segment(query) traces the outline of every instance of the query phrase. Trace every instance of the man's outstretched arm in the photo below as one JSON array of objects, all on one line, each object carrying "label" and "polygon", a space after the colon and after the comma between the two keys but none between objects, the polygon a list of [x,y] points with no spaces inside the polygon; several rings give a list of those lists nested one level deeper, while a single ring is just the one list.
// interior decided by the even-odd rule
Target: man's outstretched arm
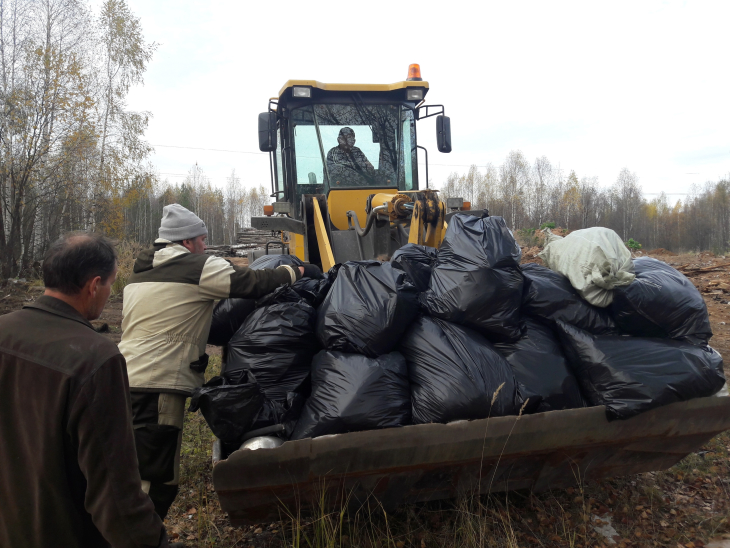
[{"label": "man's outstretched arm", "polygon": [[303,276],[300,267],[285,265],[272,269],[253,270],[249,268],[233,265],[221,257],[209,257],[203,268],[200,279],[199,288],[203,299],[221,299],[229,297],[259,299],[283,285],[291,285]]}]

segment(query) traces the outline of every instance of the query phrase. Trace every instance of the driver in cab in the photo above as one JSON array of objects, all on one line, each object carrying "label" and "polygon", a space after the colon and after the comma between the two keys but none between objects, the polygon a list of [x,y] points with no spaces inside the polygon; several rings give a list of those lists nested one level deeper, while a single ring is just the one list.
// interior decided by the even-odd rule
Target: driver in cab
[{"label": "driver in cab", "polygon": [[375,177],[375,169],[362,151],[355,146],[355,131],[348,127],[344,127],[340,131],[338,137],[338,145],[329,150],[327,157],[327,167],[331,181],[344,186],[358,186],[371,184]]}]

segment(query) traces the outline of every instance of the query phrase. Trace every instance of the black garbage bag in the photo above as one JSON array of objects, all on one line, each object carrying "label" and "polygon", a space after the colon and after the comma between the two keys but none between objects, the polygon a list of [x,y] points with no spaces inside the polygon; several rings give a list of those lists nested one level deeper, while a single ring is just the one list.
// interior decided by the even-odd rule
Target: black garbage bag
[{"label": "black garbage bag", "polygon": [[319,279],[311,278],[302,278],[292,285],[292,289],[300,295],[300,297],[313,307],[318,308],[325,299],[337,277],[341,264],[338,264],[334,266]]},{"label": "black garbage bag", "polygon": [[338,264],[333,267],[320,278],[302,278],[290,286],[283,286],[278,288],[273,292],[256,301],[256,307],[266,306],[272,304],[290,303],[303,301],[317,309],[328,293],[337,276],[340,265]]},{"label": "black garbage bag", "polygon": [[323,350],[314,357],[312,365],[312,393],[296,426],[291,439],[312,438],[323,435],[403,426],[411,423],[411,401],[406,361],[400,353],[394,352],[374,358],[370,358],[357,354],[347,354],[335,351]]},{"label": "black garbage bag", "polygon": [[300,298],[315,308],[319,306],[326,296],[332,284],[330,280],[326,278],[321,279],[311,278],[302,278],[290,287]]},{"label": "black garbage bag", "polygon": [[303,302],[275,304],[257,309],[250,315],[228,344],[227,360],[222,371],[223,376],[234,382],[242,370],[247,370],[252,372],[267,398],[273,400],[286,400],[288,392],[297,392],[309,375],[312,357],[319,349],[314,330],[316,311],[309,305]]},{"label": "black garbage bag", "polygon": [[559,320],[578,327],[594,334],[618,334],[614,321],[607,309],[596,307],[584,300],[573,287],[567,277],[546,267],[531,263],[521,264],[521,269],[525,279],[522,303],[522,312],[552,324]]},{"label": "black garbage bag", "polygon": [[293,286],[287,286],[282,286],[276,289],[272,292],[255,301],[255,307],[259,308],[275,304],[282,304],[303,302],[303,300],[300,294],[293,290]]},{"label": "black garbage bag", "polygon": [[255,419],[261,410],[265,399],[263,392],[253,378],[242,377],[239,384],[229,384],[225,378],[218,376],[210,380],[201,387],[193,390],[189,411],[193,412],[200,409],[211,430],[218,438],[227,443],[237,443],[246,432],[250,431]]},{"label": "black garbage bag", "polygon": [[439,250],[437,261],[432,273],[428,290],[420,295],[420,301],[431,316],[474,328],[492,340],[515,340],[521,335],[519,310],[523,289],[523,278],[519,266],[522,251],[501,217],[477,217],[465,214],[457,214],[451,218],[444,240]]},{"label": "black garbage bag", "polygon": [[443,423],[463,419],[480,419],[492,416],[514,415],[519,412],[522,401],[512,369],[506,361],[483,336],[474,330],[438,319],[422,316],[409,329],[402,340],[399,349],[406,359],[409,373],[414,424],[437,422]]},{"label": "black garbage bag", "polygon": [[274,400],[265,398],[260,410],[256,416],[248,432],[275,425],[280,425],[284,426],[284,430],[276,434],[274,434],[284,439],[289,439],[295,427],[300,416],[306,400],[306,396],[302,393],[298,392],[288,392],[286,399]]},{"label": "black garbage bag", "polygon": [[525,333],[521,338],[514,342],[495,343],[495,347],[511,366],[517,380],[520,384],[520,391],[523,398],[528,401],[526,412],[542,412],[583,407],[584,405],[577,380],[570,370],[557,339],[551,328],[531,319],[524,319]]},{"label": "black garbage bag", "polygon": [[713,336],[706,305],[702,296],[689,279],[672,267],[661,261],[646,256],[633,260],[636,277],[632,283],[615,289],[611,310],[617,325],[624,332],[633,336],[684,339],[697,343],[706,343]]},{"label": "black garbage bag", "polygon": [[248,268],[255,270],[272,269],[282,265],[297,266],[304,266],[305,263],[300,259],[294,255],[282,254],[273,254],[269,255],[265,255],[260,257],[250,264]]},{"label": "black garbage bag", "polygon": [[[259,300],[234,298],[221,300],[214,308],[210,331],[208,340],[208,344],[222,346],[227,345],[233,335],[240,327],[248,316],[255,308],[269,304],[289,302],[298,302],[302,297],[299,292],[292,294],[288,285],[280,288]],[[248,267],[254,270],[259,270],[268,268],[272,269],[282,265],[303,266],[304,264],[298,257],[290,255],[268,255],[260,257]],[[312,284],[312,280],[307,278],[298,280],[293,287],[302,282],[302,287],[309,288]]]},{"label": "black garbage bag", "polygon": [[418,313],[417,289],[408,281],[404,272],[394,268],[387,262],[369,261],[345,262],[338,271],[337,277],[319,310],[316,331],[320,342],[327,349],[375,357],[392,351],[405,331]]},{"label": "black garbage bag", "polygon": [[722,356],[709,346],[700,346],[677,340],[620,336],[596,336],[562,322],[558,322],[560,337],[570,365],[580,384],[583,394],[591,405],[605,405],[608,420],[629,418],[651,409],[672,403],[715,394],[721,389],[725,382]]},{"label": "black garbage bag", "polygon": [[394,267],[404,271],[408,276],[410,280],[419,292],[427,291],[431,275],[432,270],[438,256],[438,250],[431,247],[409,243],[403,246],[394,253],[390,261]]},{"label": "black garbage bag", "polygon": [[214,307],[208,339],[208,344],[212,345],[223,346],[227,345],[232,337],[255,308],[255,301],[252,299],[230,298],[221,300]]}]

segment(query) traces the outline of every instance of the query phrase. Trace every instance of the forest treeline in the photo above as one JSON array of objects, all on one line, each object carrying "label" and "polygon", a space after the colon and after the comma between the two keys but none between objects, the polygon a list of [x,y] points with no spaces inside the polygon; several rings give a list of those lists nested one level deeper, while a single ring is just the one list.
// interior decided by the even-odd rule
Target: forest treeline
[{"label": "forest treeline", "polygon": [[126,100],[130,87],[143,84],[143,76],[157,46],[144,40],[141,24],[123,0],[104,0],[96,14],[84,0],[0,0],[0,228],[0,273],[4,279],[28,271],[60,234],[73,230],[93,230],[115,237],[151,242],[156,236],[164,204],[179,201],[195,210],[208,224],[213,243],[231,243],[237,227],[245,224],[252,211],[259,212],[269,193],[259,188],[245,189],[234,171],[224,189],[214,188],[197,165],[192,167],[182,185],[173,186],[159,180],[149,159],[152,148],[143,138],[152,113],[129,110]]},{"label": "forest treeline", "polygon": [[196,163],[189,171],[182,183],[174,185],[166,181],[159,183],[154,179],[140,189],[128,188],[123,191],[123,198],[119,211],[119,218],[113,234],[124,239],[130,239],[146,244],[152,243],[157,237],[164,206],[171,203],[178,203],[193,211],[205,222],[208,229],[208,243],[212,245],[229,245],[237,242],[237,232],[243,227],[250,226],[250,217],[263,215],[263,206],[271,203],[270,190],[262,186],[250,187],[244,185],[234,169],[227,178],[224,188],[215,187],[200,167]]},{"label": "forest treeline", "polygon": [[106,0],[96,15],[81,0],[0,0],[0,207],[0,266],[4,278],[26,269],[60,233],[75,229],[92,229],[115,234],[127,188],[135,190],[150,186],[149,146],[142,138],[151,114],[126,109],[126,98],[130,87],[139,83],[157,45],[144,42],[139,21],[122,0]]},{"label": "forest treeline", "polygon": [[693,186],[684,200],[669,201],[665,192],[650,200],[645,199],[637,174],[623,168],[612,186],[600,186],[596,177],[579,177],[573,170],[567,175],[543,155],[532,163],[519,151],[511,151],[501,166],[488,165],[481,171],[475,164],[465,173],[452,173],[440,187],[442,199],[449,197],[461,197],[472,203],[472,209],[488,209],[491,215],[501,215],[513,230],[529,232],[547,226],[557,226],[572,230],[598,226],[608,227],[616,231],[624,241],[634,240],[648,250],[661,247],[675,251],[690,251],[709,250],[724,254],[730,247],[730,175],[722,180]]},{"label": "forest treeline", "polygon": [[[126,100],[131,87],[142,84],[144,73],[158,45],[144,41],[141,23],[123,0],[104,0],[95,13],[84,0],[0,0],[0,228],[0,275],[5,279],[30,270],[57,237],[70,230],[95,230],[117,238],[149,243],[156,237],[164,205],[177,201],[196,212],[208,224],[210,244],[234,243],[237,231],[270,202],[268,188],[244,186],[234,170],[223,188],[213,186],[200,167],[194,164],[182,184],[174,185],[160,181],[150,160],[152,149],[143,137],[152,113],[129,110]],[[530,231],[549,223],[571,229],[602,225],[616,230],[625,240],[632,238],[648,248],[659,247],[675,250],[728,250],[730,235],[730,181],[724,180],[694,189],[687,199],[672,205],[663,194],[649,202],[643,197],[637,176],[625,168],[611,187],[601,187],[595,178],[566,175],[543,156],[532,163],[516,150],[499,166],[488,165],[482,172],[475,165],[464,174],[452,174],[440,185],[443,196],[461,196],[478,208],[488,208],[492,214],[504,216],[511,228]]]}]

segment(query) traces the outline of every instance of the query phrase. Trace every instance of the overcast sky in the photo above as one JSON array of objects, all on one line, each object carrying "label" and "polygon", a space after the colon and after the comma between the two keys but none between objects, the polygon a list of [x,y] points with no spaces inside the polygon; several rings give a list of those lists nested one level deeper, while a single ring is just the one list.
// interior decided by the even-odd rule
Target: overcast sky
[{"label": "overcast sky", "polygon": [[[441,154],[436,151],[434,118],[418,122],[419,142],[430,150],[430,177],[437,187],[451,171],[464,172],[470,164],[501,164],[509,150],[520,149],[531,162],[543,154],[567,173],[598,178],[600,185],[612,185],[623,166],[637,173],[645,193],[687,193],[691,184],[715,181],[730,173],[730,84],[728,28],[730,2],[619,1],[607,2],[407,2],[371,0],[360,2],[246,2],[222,0],[126,0],[143,25],[146,39],[160,44],[145,77],[145,85],[130,92],[129,108],[153,113],[146,139],[156,147],[152,159],[163,179],[179,183],[196,161],[216,185],[222,186],[233,168],[247,185],[269,184],[268,157],[258,152],[256,118],[288,78],[314,79],[324,82],[389,83],[405,79],[409,63],[419,63],[430,88],[426,102],[444,104],[452,124],[453,153]],[[228,152],[174,148],[170,146],[241,151]]]}]

